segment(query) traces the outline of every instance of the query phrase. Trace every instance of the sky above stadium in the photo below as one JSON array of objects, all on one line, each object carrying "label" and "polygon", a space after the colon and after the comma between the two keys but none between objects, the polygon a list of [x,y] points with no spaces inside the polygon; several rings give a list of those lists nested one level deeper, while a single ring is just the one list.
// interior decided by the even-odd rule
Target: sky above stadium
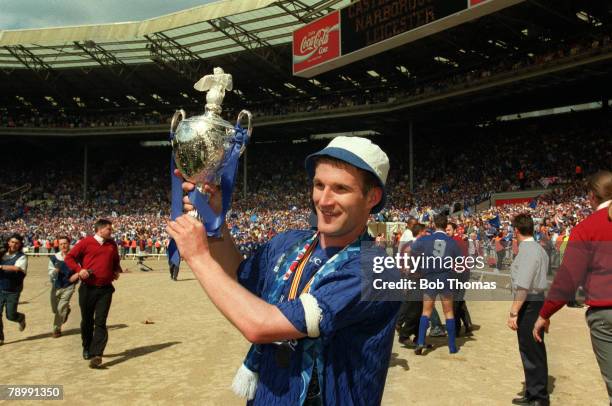
[{"label": "sky above stadium", "polygon": [[9,29],[41,28],[73,25],[96,24],[143,20],[213,2],[213,0],[0,0],[0,30]]}]

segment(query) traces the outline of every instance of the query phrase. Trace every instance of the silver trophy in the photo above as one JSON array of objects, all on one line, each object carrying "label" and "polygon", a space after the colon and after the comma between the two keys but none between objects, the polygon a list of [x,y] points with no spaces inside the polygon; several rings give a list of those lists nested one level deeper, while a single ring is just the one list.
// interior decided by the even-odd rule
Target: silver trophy
[{"label": "silver trophy", "polygon": [[[207,91],[205,110],[204,114],[187,118],[184,110],[176,111],[171,122],[171,131],[174,135],[171,141],[175,163],[185,179],[194,184],[203,194],[203,184],[208,183],[220,184],[222,167],[226,162],[226,157],[230,152],[236,131],[234,125],[222,119],[220,115],[222,110],[221,106],[226,90],[232,91],[232,76],[224,72],[222,68],[216,67],[213,74],[205,75],[193,87],[199,91]],[[237,116],[237,124],[246,117],[247,121],[247,142],[252,132],[252,114],[246,110],[242,110]],[[246,141],[240,151],[240,155],[245,150]]]}]

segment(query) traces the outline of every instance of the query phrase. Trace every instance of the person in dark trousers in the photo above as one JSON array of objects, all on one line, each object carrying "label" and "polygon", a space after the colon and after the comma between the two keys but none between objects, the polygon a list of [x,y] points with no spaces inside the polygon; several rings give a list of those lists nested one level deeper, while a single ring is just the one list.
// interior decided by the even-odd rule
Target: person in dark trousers
[{"label": "person in dark trousers", "polygon": [[102,357],[108,338],[106,322],[109,312],[113,294],[115,290],[112,284],[123,270],[121,268],[117,245],[112,238],[112,223],[105,219],[100,219],[94,225],[95,235],[87,237],[78,242],[68,253],[65,258],[65,263],[73,272],[77,273],[82,282],[79,289],[79,303],[81,310],[81,334],[83,350],[83,358],[90,361],[90,368],[99,368],[102,362]]},{"label": "person in dark trousers", "polygon": [[[460,289],[458,288],[453,290],[453,306],[456,323],[456,336],[461,336],[461,327],[463,323],[465,330],[465,336],[472,336],[472,326],[471,317],[465,301],[465,289]],[[447,226],[446,231],[447,235],[455,241],[459,247],[462,255],[467,259],[468,253],[468,242],[457,235],[457,225],[451,222]],[[456,278],[461,282],[469,282],[470,278],[470,270],[467,269],[462,272],[457,272]]]},{"label": "person in dark trousers", "polygon": [[517,333],[520,354],[525,376],[525,393],[520,397],[512,400],[512,404],[523,405],[549,405],[547,356],[544,341],[538,342],[534,339],[532,333],[534,326],[544,302],[544,292],[547,287],[547,276],[549,258],[544,249],[533,238],[534,226],[533,219],[527,214],[518,214],[513,221],[513,225],[519,244],[519,251],[511,266],[511,278],[514,297],[507,322],[508,327]]},{"label": "person in dark trousers", "polygon": [[0,257],[0,345],[4,344],[4,337],[2,319],[2,311],[6,305],[6,316],[8,320],[19,323],[19,330],[22,331],[26,328],[26,319],[25,314],[17,312],[20,294],[23,289],[23,281],[26,275],[28,264],[27,258],[22,251],[23,243],[23,237],[18,234],[12,234],[9,239],[3,253]]},{"label": "person in dark trousers", "polygon": [[178,275],[180,268],[180,267],[181,266],[170,263],[169,266],[169,271],[171,280],[176,281],[177,281]]},{"label": "person in dark trousers", "polygon": [[[419,321],[423,308],[423,298],[420,290],[414,289],[408,289],[406,293],[406,299],[401,305],[397,321],[396,327],[399,336],[398,339],[399,343],[411,348],[416,348],[416,339],[418,335]],[[410,255],[412,242],[418,237],[423,236],[425,228],[424,225],[416,223],[409,224],[411,229],[410,240],[405,242],[400,250],[400,254],[406,254]],[[417,284],[420,275],[411,269],[405,269],[403,271],[404,277],[412,278]]]},{"label": "person in dark trousers", "polygon": [[608,393],[610,404],[612,404],[612,298],[610,294],[610,280],[612,276],[612,264],[610,260],[610,241],[612,241],[612,171],[600,171],[590,177],[588,184],[588,199],[594,212],[572,229],[562,262],[556,274],[545,302],[533,329],[533,336],[538,341],[542,341],[544,331],[548,332],[551,317],[569,301],[574,300],[577,289],[582,285],[587,306],[586,319],[590,331],[592,348],[597,360]]}]

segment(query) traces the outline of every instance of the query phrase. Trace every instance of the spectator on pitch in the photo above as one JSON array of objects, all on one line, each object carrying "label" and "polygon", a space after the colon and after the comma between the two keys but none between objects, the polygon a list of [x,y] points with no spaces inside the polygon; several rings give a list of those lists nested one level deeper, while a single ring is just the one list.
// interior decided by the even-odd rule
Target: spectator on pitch
[{"label": "spectator on pitch", "polygon": [[64,261],[66,255],[70,249],[70,241],[68,237],[61,235],[58,239],[58,244],[59,252],[50,257],[48,267],[48,271],[52,286],[50,295],[51,301],[51,308],[54,315],[53,328],[52,334],[55,339],[61,337],[61,326],[65,324],[71,311],[70,305],[70,301],[75,289],[75,285],[79,278],[77,274],[73,273]]},{"label": "spectator on pitch", "polygon": [[6,316],[9,321],[17,322],[19,325],[19,330],[22,331],[26,328],[26,315],[18,312],[19,297],[23,289],[23,282],[27,272],[28,263],[27,258],[22,251],[23,245],[23,236],[18,234],[14,234],[9,237],[5,253],[0,259],[0,346],[4,343],[4,336],[2,320],[2,313],[6,305]]},{"label": "spectator on pitch", "polygon": [[507,322],[509,328],[517,332],[518,344],[525,377],[525,393],[520,397],[512,400],[512,404],[542,406],[549,404],[548,383],[548,370],[546,349],[543,340],[537,342],[532,335],[533,329],[544,301],[544,292],[547,287],[548,256],[542,247],[533,239],[534,227],[533,219],[527,214],[518,214],[513,221],[513,225],[519,244],[519,251],[511,266],[511,281],[514,297]]},{"label": "spectator on pitch", "polygon": [[610,260],[610,243],[612,239],[612,173],[608,171],[601,171],[590,177],[588,184],[588,198],[594,212],[571,230],[563,256],[563,261],[550,288],[548,295],[533,329],[533,337],[539,342],[543,342],[543,333],[548,331],[551,317],[567,303],[574,300],[577,288],[582,283],[588,309],[586,316],[591,336],[592,346],[612,404],[612,363],[609,355],[612,351],[612,293],[609,288],[612,275],[612,264]]},{"label": "spectator on pitch", "polygon": [[99,368],[102,362],[102,356],[108,340],[108,335],[106,323],[114,291],[112,282],[117,279],[122,271],[117,246],[112,237],[112,223],[105,219],[99,219],[94,225],[95,234],[80,241],[69,251],[65,258],[65,263],[82,281],[79,290],[79,303],[81,310],[81,333],[83,352],[83,358],[90,361],[90,368]]}]

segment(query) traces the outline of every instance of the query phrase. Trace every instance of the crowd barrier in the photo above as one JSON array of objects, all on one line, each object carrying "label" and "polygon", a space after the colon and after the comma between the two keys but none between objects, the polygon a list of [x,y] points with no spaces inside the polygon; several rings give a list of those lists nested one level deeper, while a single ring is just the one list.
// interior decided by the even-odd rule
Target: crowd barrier
[{"label": "crowd barrier", "polygon": [[[140,258],[147,259],[152,257],[157,259],[158,261],[167,258],[166,253],[162,251],[161,253],[137,253],[133,254],[131,253],[124,255],[119,254],[121,258],[124,259],[138,260]],[[29,257],[37,257],[50,256],[55,254],[55,252],[41,252],[37,253],[33,252],[25,251],[24,254]]]}]

